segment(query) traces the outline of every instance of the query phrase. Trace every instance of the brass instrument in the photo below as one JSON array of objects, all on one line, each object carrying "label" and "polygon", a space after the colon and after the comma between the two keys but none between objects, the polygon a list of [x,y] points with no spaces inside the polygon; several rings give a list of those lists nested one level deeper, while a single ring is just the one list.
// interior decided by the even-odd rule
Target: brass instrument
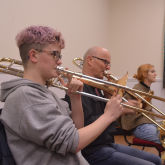
[{"label": "brass instrument", "polygon": [[[165,99],[161,97],[155,96],[149,93],[147,93],[134,89],[130,88],[126,86],[124,86],[124,87],[118,84],[115,84],[111,82],[110,81],[109,85],[112,85],[117,87],[118,88],[124,89],[125,91],[136,98],[140,99],[145,102],[145,103],[149,105],[158,112],[164,116],[165,116],[165,113],[164,113],[158,109],[158,108],[153,105],[148,101],[141,96],[146,96],[152,98],[162,101],[164,101],[165,103]],[[74,64],[80,68],[81,70],[83,66],[83,60],[80,58],[76,58],[73,60],[73,64]],[[151,121],[155,124],[160,128],[160,125],[155,121],[147,115],[146,110],[144,111],[146,112],[141,111],[142,115],[149,119]],[[101,89],[103,90],[105,89],[106,92],[108,92],[109,88],[104,86],[105,84],[101,84],[101,86],[100,90]],[[107,76],[110,76],[111,79],[117,81],[118,79],[114,76],[110,74]],[[99,88],[99,86],[94,86],[98,88]],[[90,85],[92,84],[87,83]],[[164,132],[164,129],[160,129],[163,130]],[[103,86],[105,87],[103,88],[102,87]],[[155,116],[154,114],[153,116]],[[124,101],[124,98],[123,99]]]},{"label": "brass instrument", "polygon": [[[135,90],[128,87],[127,87],[110,82],[99,79],[78,73],[67,70],[62,67],[57,67],[57,69],[61,74],[64,73],[70,74],[79,79],[83,82],[88,84],[91,83],[90,85],[95,86],[102,89],[102,88],[106,87],[107,89],[107,85],[111,85],[116,87],[131,91],[132,92],[138,92],[144,94],[144,92]],[[23,77],[23,71],[16,69],[11,66],[14,64],[21,65],[22,67],[22,63],[21,61],[9,58],[2,58],[1,60],[0,58],[0,62],[8,62],[9,64],[8,66],[0,64],[0,72],[1,72],[17,76],[22,77]],[[132,106],[122,103],[120,103],[124,106],[131,109],[135,110],[135,111],[143,113],[147,116],[146,114],[149,114],[160,118],[165,119],[165,115],[162,115],[156,114],[152,112],[147,111],[143,109]],[[77,91],[76,93],[89,97],[100,100],[106,102],[110,99],[103,98],[98,96],[92,95],[88,93],[82,92]],[[60,89],[67,90],[67,88],[63,86],[57,85],[52,81],[50,81],[50,86],[60,88]],[[164,128],[156,123],[156,125],[158,125],[158,127],[164,131],[165,131],[165,129]],[[147,95],[146,92],[145,94]],[[153,122],[155,123],[154,120]]]},{"label": "brass instrument", "polygon": [[21,61],[10,58],[2,58],[1,57],[0,62],[4,63],[3,62],[10,64],[6,66],[5,64],[0,64],[0,72],[6,73],[9,74],[20,77],[24,76],[23,75],[23,71],[12,67],[14,64],[20,65],[21,67],[22,63]]}]

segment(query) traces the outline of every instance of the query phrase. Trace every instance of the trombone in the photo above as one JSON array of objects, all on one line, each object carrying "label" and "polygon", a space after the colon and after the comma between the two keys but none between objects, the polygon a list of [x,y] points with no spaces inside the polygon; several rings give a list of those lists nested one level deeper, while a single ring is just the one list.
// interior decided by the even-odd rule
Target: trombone
[{"label": "trombone", "polygon": [[[102,86],[106,88],[108,87],[104,85],[109,85],[116,86],[116,87],[129,90],[133,92],[138,92],[144,94],[144,92],[139,91],[132,89],[131,88],[120,85],[107,81],[106,81],[92,77],[78,73],[70,71],[58,66],[57,69],[61,74],[64,73],[70,74],[75,77],[79,79],[79,80],[83,82],[83,81],[93,83],[93,86],[98,86],[98,87]],[[0,62],[6,62],[10,64],[8,66],[0,64],[0,72],[16,76],[21,77],[23,77],[23,71],[19,69],[18,69],[11,67],[15,64],[23,66],[21,61],[10,58],[2,58],[1,57]],[[143,109],[132,106],[122,103],[121,104],[126,107],[134,110],[138,112],[144,113],[147,117],[148,119],[148,117],[146,114],[152,115],[160,118],[165,119],[165,115],[162,115],[156,114],[152,112],[147,111]],[[103,98],[98,96],[92,95],[88,93],[82,92],[77,91],[76,93],[89,97],[102,101],[106,102],[110,99]],[[50,80],[49,84],[50,86],[59,88],[63,90],[67,90],[67,88],[66,87],[55,84],[53,80]],[[164,131],[165,131],[165,128],[164,128],[153,120],[152,122],[154,122],[158,127]]]}]

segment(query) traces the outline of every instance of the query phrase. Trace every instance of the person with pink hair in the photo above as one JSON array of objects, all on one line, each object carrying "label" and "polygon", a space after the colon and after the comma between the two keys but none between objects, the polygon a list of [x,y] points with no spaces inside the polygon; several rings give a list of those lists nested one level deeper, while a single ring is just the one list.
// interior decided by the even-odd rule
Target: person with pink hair
[{"label": "person with pink hair", "polygon": [[1,95],[0,100],[5,102],[1,115],[1,119],[6,131],[8,143],[17,165],[55,165],[53,164],[62,165],[84,165],[88,164],[79,152],[81,150],[93,141],[114,121],[122,114],[131,111],[122,107],[121,102],[122,100],[120,96],[114,97],[108,101],[105,107],[104,112],[96,121],[85,127],[84,126],[84,116],[80,94],[74,93],[77,91],[82,91],[83,83],[74,78],[70,79],[67,85],[71,103],[71,112],[68,105],[68,104],[47,88],[47,83],[50,79],[55,78],[59,75],[57,67],[62,64],[62,57],[61,52],[65,45],[65,43],[61,33],[52,28],[45,26],[31,26],[24,29],[16,36],[17,46],[18,46],[24,69],[23,79],[17,78],[1,84]]}]

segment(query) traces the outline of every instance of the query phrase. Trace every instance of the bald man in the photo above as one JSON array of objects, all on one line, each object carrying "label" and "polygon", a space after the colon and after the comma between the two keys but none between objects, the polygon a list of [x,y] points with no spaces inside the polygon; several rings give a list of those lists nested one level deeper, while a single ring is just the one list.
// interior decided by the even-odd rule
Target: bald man
[{"label": "bald man", "polygon": [[[139,150],[130,147],[117,144],[114,144],[114,138],[113,134],[115,127],[115,122],[114,122],[105,129],[105,130],[95,141],[90,144],[84,149],[82,151],[83,156],[84,156],[91,165],[152,165],[150,164],[155,165],[153,164],[160,165],[161,161],[159,157],[155,155]],[[102,79],[103,79],[105,70],[110,70],[111,58],[110,54],[108,50],[104,48],[95,46],[91,48],[85,53],[84,57],[83,70],[82,69],[83,74],[97,78]],[[96,121],[104,112],[105,107],[106,103],[89,98],[82,96],[82,102],[84,114],[85,127],[92,123]],[[94,87],[84,84],[83,91],[94,95],[98,95],[104,97],[104,93]]]}]

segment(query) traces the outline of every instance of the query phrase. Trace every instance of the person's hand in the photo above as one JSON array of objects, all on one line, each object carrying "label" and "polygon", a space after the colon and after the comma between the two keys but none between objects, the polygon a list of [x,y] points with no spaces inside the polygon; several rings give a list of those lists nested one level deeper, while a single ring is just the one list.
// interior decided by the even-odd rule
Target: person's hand
[{"label": "person's hand", "polygon": [[116,95],[118,96],[112,96],[110,100],[107,102],[104,112],[104,114],[110,117],[112,117],[110,118],[114,121],[120,116],[123,114],[123,106],[121,105],[122,99],[120,95]]},{"label": "person's hand", "polygon": [[[72,98],[76,96],[77,97],[79,95],[80,97],[80,94],[75,93],[77,92],[75,91],[83,91],[83,83],[79,80],[78,80],[75,78],[74,78],[72,74],[66,73],[64,73],[58,76],[58,80],[59,80],[61,85],[68,88],[67,93],[70,98]],[[66,82],[64,79],[65,77],[67,80]],[[68,68],[64,68],[67,70],[68,70]]]},{"label": "person's hand", "polygon": [[68,81],[67,88],[68,86],[68,89],[67,94],[71,97],[69,98],[77,97],[79,95],[80,97],[80,94],[76,94],[76,91],[78,91],[82,92],[83,90],[83,84],[80,80],[76,80],[78,79],[72,77],[72,79]]}]

